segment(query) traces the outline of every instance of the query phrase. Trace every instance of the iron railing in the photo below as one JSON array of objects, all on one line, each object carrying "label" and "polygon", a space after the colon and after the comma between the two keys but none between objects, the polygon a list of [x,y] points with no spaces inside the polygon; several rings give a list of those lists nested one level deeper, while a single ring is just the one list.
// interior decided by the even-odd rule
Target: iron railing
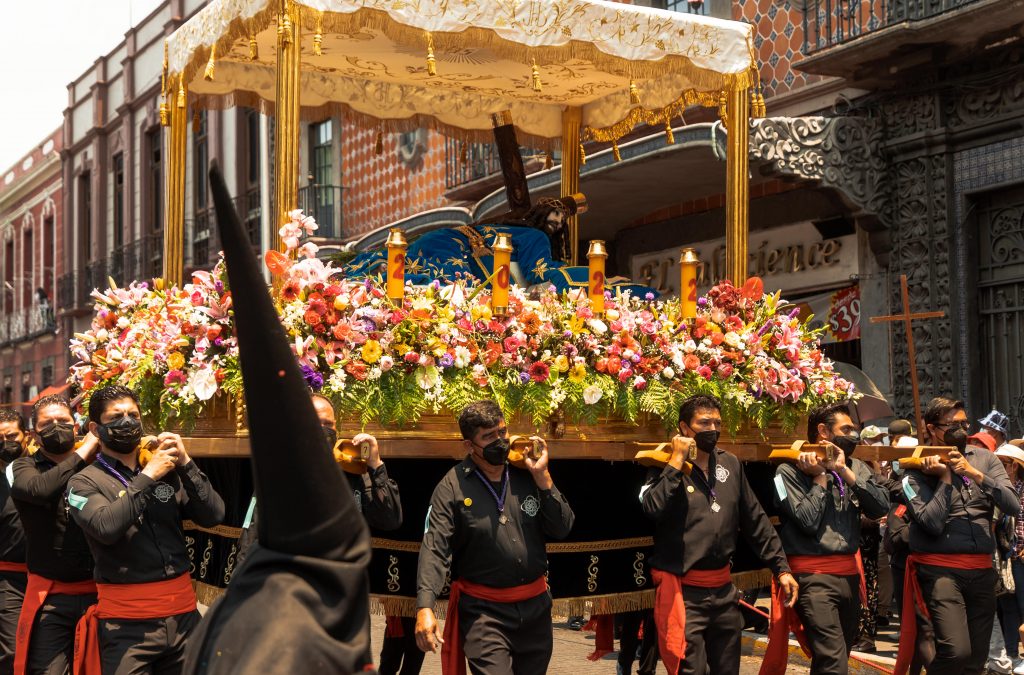
[{"label": "iron railing", "polygon": [[470,143],[446,137],[445,159],[445,179],[446,189],[450,190],[497,173],[501,170],[500,160],[496,144],[476,143]]},{"label": "iron railing", "polygon": [[803,7],[804,53],[808,55],[836,46],[841,45],[891,25],[903,22],[929,19],[970,4],[978,0],[805,0]]},{"label": "iron railing", "polygon": [[112,253],[108,263],[108,275],[120,285],[125,285],[133,281],[144,281],[162,275],[163,238],[162,233],[158,233],[145,236],[116,249]]},{"label": "iron railing", "polygon": [[20,309],[0,318],[0,346],[4,346],[33,339],[45,334],[52,334],[57,330],[53,308],[47,303],[34,302],[30,307]]},{"label": "iron railing", "polygon": [[184,265],[186,273],[197,269],[211,269],[218,259],[220,250],[219,237],[215,223],[212,208],[196,213],[193,219],[186,219],[184,224],[188,244],[185,248],[185,256]]},{"label": "iron railing", "polygon": [[673,11],[702,15],[706,16],[709,15],[709,2],[689,0],[664,0],[664,8]]},{"label": "iron railing", "polygon": [[298,190],[298,208],[302,209],[305,214],[312,215],[319,226],[314,236],[327,239],[339,239],[343,238],[342,215],[342,200],[343,186],[310,184]]},{"label": "iron railing", "polygon": [[253,186],[244,195],[234,198],[233,202],[246,230],[250,241],[256,250],[260,250],[262,241],[261,224],[262,209],[261,204],[261,194],[259,186]]}]

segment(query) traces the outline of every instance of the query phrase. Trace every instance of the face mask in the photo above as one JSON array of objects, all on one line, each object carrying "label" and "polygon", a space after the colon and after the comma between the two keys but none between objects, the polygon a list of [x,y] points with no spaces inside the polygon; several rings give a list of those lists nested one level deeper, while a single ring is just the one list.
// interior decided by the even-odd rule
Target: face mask
[{"label": "face mask", "polygon": [[967,431],[959,427],[953,427],[945,431],[943,439],[946,444],[956,447],[958,451],[963,452],[967,443]]},{"label": "face mask", "polygon": [[484,460],[488,463],[494,466],[500,466],[504,465],[508,457],[510,449],[510,444],[508,440],[504,438],[499,438],[482,448],[482,455]]},{"label": "face mask", "polygon": [[50,422],[43,427],[37,432],[42,443],[42,448],[48,453],[55,455],[62,455],[73,449],[75,441],[74,426],[70,423]]},{"label": "face mask", "polygon": [[333,449],[337,442],[337,431],[324,425],[323,430],[329,449]]},{"label": "face mask", "polygon": [[720,436],[720,432],[714,430],[697,432],[694,436],[694,440],[698,449],[704,452],[709,453],[713,452],[716,446]]},{"label": "face mask", "polygon": [[838,436],[832,439],[833,444],[834,444],[841,449],[846,457],[852,457],[856,447],[859,444],[860,440],[859,434],[854,433],[846,436]]},{"label": "face mask", "polygon": [[21,441],[5,440],[0,445],[0,461],[9,464],[21,456],[23,449]]},{"label": "face mask", "polygon": [[142,426],[140,421],[128,416],[124,416],[105,424],[98,425],[98,436],[103,445],[112,451],[121,454],[127,454],[133,452],[137,447],[142,437]]}]

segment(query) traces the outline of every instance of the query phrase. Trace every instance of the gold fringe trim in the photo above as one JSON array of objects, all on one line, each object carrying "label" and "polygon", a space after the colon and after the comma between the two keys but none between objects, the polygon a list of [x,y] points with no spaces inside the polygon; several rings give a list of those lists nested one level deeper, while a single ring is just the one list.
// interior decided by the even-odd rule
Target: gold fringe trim
[{"label": "gold fringe trim", "polygon": [[211,82],[214,78],[216,51],[216,44],[210,51],[209,59],[204,72],[204,79]]},{"label": "gold fringe trim", "polygon": [[[576,59],[588,61],[602,71],[643,79],[652,79],[672,74],[683,74],[694,86],[683,95],[708,94],[738,88],[748,88],[756,84],[752,72],[756,64],[752,37],[748,35],[747,44],[750,63],[739,73],[722,73],[696,66],[688,56],[669,54],[657,60],[631,61],[604,53],[594,43],[572,40],[563,46],[531,47],[502,38],[490,29],[471,27],[456,33],[429,33],[429,39],[440,52],[449,52],[465,48],[466,44],[488,49],[501,59],[521,62],[535,59],[539,66],[553,65]],[[303,26],[315,32],[318,21],[322,22],[322,30],[332,33],[349,34],[363,28],[380,31],[400,44],[422,45],[424,31],[397,22],[384,11],[365,8],[352,13],[324,13],[300,6],[295,9]],[[181,71],[172,74],[191,82],[212,52],[219,48],[222,53],[230,53],[232,46],[239,40],[248,40],[249,36],[278,24],[278,30],[286,40],[291,38],[291,20],[286,12],[280,21],[275,2],[269,4],[248,20],[234,19],[210,48],[197,48]],[[445,125],[433,126],[418,122],[395,132],[421,128],[436,128],[440,131]],[[326,106],[318,106],[312,118],[303,113],[303,119],[324,119],[331,114],[318,115]],[[237,93],[224,95],[230,99],[238,100]],[[478,134],[484,138],[489,132]]]},{"label": "gold fringe trim", "polygon": [[317,12],[316,27],[313,39],[313,50],[314,56],[322,56],[323,28],[323,16],[322,12]]},{"label": "gold fringe trim", "polygon": [[762,569],[735,573],[731,574],[734,585],[739,589],[743,591],[766,587],[770,586],[773,578],[772,572],[768,569]]},{"label": "gold fringe trim", "polygon": [[706,107],[713,107],[719,104],[718,94],[697,91],[692,89],[685,92],[675,101],[660,110],[651,110],[640,107],[631,109],[627,117],[613,125],[601,128],[585,127],[581,130],[582,139],[603,142],[616,141],[632,131],[638,124],[657,125],[670,124],[672,117],[682,116],[686,108],[695,105],[700,105]]},{"label": "gold fringe trim", "polygon": [[553,603],[552,614],[558,616],[589,616],[605,614],[612,614],[653,608],[654,604],[655,592],[652,588],[647,590],[613,594],[555,599]]},{"label": "gold fringe trim", "polygon": [[219,525],[212,528],[201,527],[193,521],[186,519],[183,523],[183,529],[185,530],[202,532],[208,534],[237,539],[241,536],[242,529],[240,528],[223,525]]},{"label": "gold fringe trim", "polygon": [[603,551],[618,550],[653,546],[653,537],[648,536],[623,539],[592,541],[586,542],[548,543],[545,548],[548,553],[569,553]]},{"label": "gold fringe trim", "polygon": [[413,542],[373,537],[371,541],[373,548],[396,551],[418,553],[420,549],[420,542]]},{"label": "gold fringe trim", "polygon": [[205,583],[197,580],[193,580],[193,586],[197,601],[207,606],[213,605],[211,604],[224,594],[225,589],[220,587]]}]

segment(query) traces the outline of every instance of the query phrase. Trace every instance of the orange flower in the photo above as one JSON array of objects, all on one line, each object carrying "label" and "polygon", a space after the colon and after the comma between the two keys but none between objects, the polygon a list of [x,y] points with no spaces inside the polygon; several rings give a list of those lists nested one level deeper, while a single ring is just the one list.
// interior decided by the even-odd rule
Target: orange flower
[{"label": "orange flower", "polygon": [[520,323],[524,332],[529,335],[534,335],[539,332],[541,325],[540,318],[534,312],[529,312],[520,317]]},{"label": "orange flower", "polygon": [[688,370],[696,370],[700,365],[700,361],[699,357],[694,354],[688,354],[683,358],[684,367]]}]

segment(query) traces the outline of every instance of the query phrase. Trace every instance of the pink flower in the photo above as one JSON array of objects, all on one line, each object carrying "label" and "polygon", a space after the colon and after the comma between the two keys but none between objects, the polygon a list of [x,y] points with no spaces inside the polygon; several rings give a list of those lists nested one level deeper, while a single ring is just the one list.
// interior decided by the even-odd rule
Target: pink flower
[{"label": "pink flower", "polygon": [[705,365],[697,369],[697,374],[706,379],[710,380],[712,376],[712,372],[711,368]]},{"label": "pink flower", "polygon": [[641,390],[645,389],[647,383],[644,377],[638,375],[634,381],[634,389]]},{"label": "pink flower", "polygon": [[628,381],[632,376],[632,371],[629,369],[623,369],[618,372],[618,378],[620,382],[624,383]]},{"label": "pink flower", "polygon": [[729,378],[733,374],[734,370],[733,366],[728,363],[724,363],[719,365],[717,370],[719,375],[724,378]]},{"label": "pink flower", "polygon": [[183,384],[188,380],[184,372],[180,370],[171,370],[165,375],[164,384],[169,387]]},{"label": "pink flower", "polygon": [[509,337],[504,339],[503,343],[505,351],[509,353],[515,352],[521,345],[520,341],[514,336]]}]

